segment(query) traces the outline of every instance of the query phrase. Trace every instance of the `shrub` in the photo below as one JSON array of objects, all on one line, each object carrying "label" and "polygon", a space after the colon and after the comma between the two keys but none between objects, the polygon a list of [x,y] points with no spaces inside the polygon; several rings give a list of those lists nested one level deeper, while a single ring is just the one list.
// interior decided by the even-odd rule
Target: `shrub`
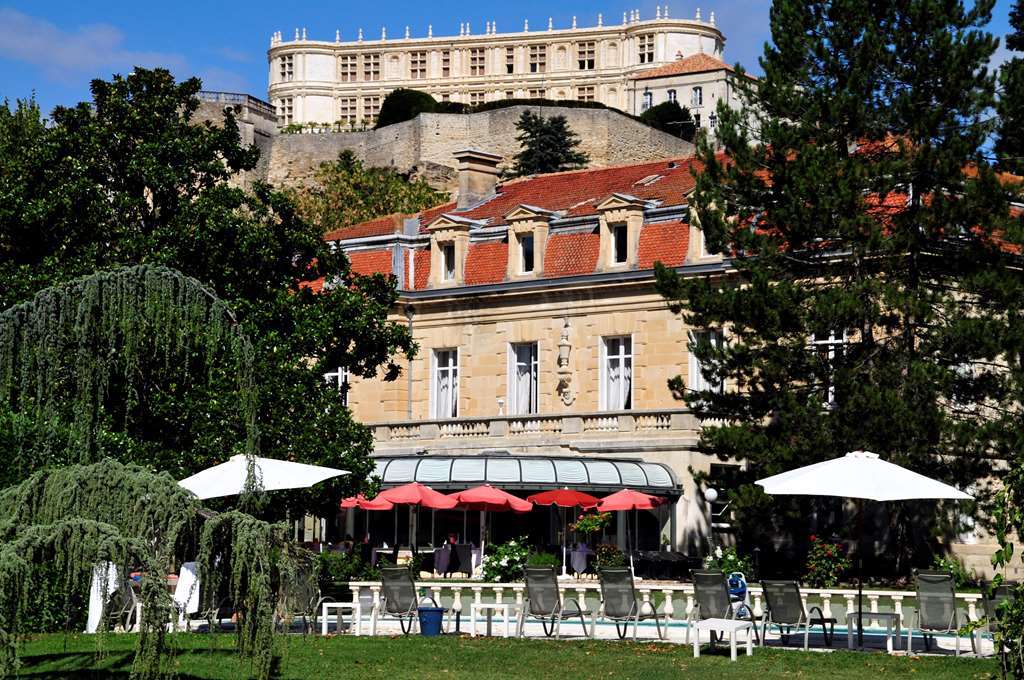
[{"label": "shrub", "polygon": [[508,582],[522,580],[524,567],[526,566],[530,551],[526,543],[526,537],[520,537],[509,541],[501,545],[493,546],[490,553],[484,557],[482,565],[482,575],[485,582]]},{"label": "shrub", "polygon": [[468,113],[471,107],[467,104],[462,102],[448,101],[443,101],[438,103],[434,111],[436,113],[463,114]]},{"label": "shrub", "polygon": [[851,568],[851,561],[846,553],[845,547],[840,543],[827,542],[815,535],[811,535],[804,582],[811,587],[822,588],[834,587],[838,583],[841,576]]},{"label": "shrub", "polygon": [[316,565],[320,580],[322,586],[330,583],[379,579],[379,570],[365,562],[357,551],[354,550],[348,553],[334,552],[327,552],[319,553],[316,558]]},{"label": "shrub", "polygon": [[595,565],[598,569],[609,567],[620,567],[625,566],[626,562],[625,556],[621,550],[614,544],[599,544],[596,549]]},{"label": "shrub", "polygon": [[640,116],[640,120],[653,128],[661,130],[672,135],[692,142],[695,136],[696,130],[693,119],[688,109],[684,108],[674,101],[667,101],[647,109]]},{"label": "shrub", "polygon": [[437,102],[430,94],[417,90],[405,88],[398,88],[389,93],[382,102],[375,128],[379,128],[412,119],[424,112],[430,113],[435,111],[437,107]]},{"label": "shrub", "polygon": [[716,546],[712,552],[704,559],[704,567],[708,569],[718,569],[727,575],[734,572],[739,572],[748,577],[752,575],[752,566],[750,558],[739,553],[735,547],[727,547],[723,549],[721,546]]},{"label": "shrub", "polygon": [[959,589],[966,585],[973,585],[977,580],[975,575],[967,570],[963,563],[955,557],[950,555],[948,556],[936,555],[932,563],[931,568],[938,571],[948,572],[953,576],[955,588]]},{"label": "shrub", "polygon": [[535,567],[548,566],[558,567],[561,565],[561,561],[559,557],[551,553],[543,552],[538,552],[530,555],[527,561],[527,566]]}]

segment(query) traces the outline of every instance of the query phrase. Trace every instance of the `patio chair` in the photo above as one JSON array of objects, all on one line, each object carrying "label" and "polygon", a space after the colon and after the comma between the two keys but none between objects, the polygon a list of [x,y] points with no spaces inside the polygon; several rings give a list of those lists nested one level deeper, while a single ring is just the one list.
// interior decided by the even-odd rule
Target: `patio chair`
[{"label": "patio chair", "polygon": [[907,633],[907,651],[912,652],[913,631],[916,627],[921,633],[924,640],[926,652],[930,650],[929,632],[934,639],[934,632],[953,633],[956,639],[955,655],[960,656],[960,641],[959,630],[961,622],[956,603],[953,574],[940,571],[921,570],[915,572],[917,595],[917,606]]},{"label": "patio chair", "polygon": [[[403,634],[408,635],[418,624],[418,610],[421,600],[417,595],[414,580],[408,567],[384,567],[380,568],[382,585],[380,601],[373,606],[371,617],[371,635],[376,635],[378,616],[388,616],[398,619]],[[428,601],[435,607],[439,606],[431,596],[424,596],[421,601]],[[450,623],[450,610],[445,610],[448,614]]]},{"label": "patio chair", "polygon": [[308,635],[310,631],[315,631],[322,605],[326,601],[333,601],[333,598],[322,596],[317,580],[312,569],[312,565],[307,564],[300,567],[294,578],[287,581],[283,586],[278,608],[278,623],[283,624],[289,627],[296,618],[301,618],[303,627],[303,634]]},{"label": "patio chair", "polygon": [[517,623],[517,637],[523,637],[525,623],[527,616],[540,620],[546,637],[554,636],[560,639],[560,626],[563,619],[579,617],[584,636],[588,636],[585,616],[591,616],[591,623],[589,637],[595,637],[596,615],[592,612],[583,608],[576,599],[567,599],[564,604],[560,596],[555,568],[550,566],[525,568],[526,593],[527,601],[520,607]]},{"label": "patio chair", "polygon": [[[699,621],[712,618],[731,619],[736,618],[736,611],[733,605],[729,591],[728,580],[724,573],[719,570],[709,570],[692,572],[695,595],[695,602],[687,618],[686,644],[690,643],[690,630]],[[751,617],[752,629],[756,640],[759,640],[756,622]],[[711,643],[715,643],[715,632],[712,631]]]},{"label": "patio chair", "polygon": [[[1005,581],[993,587],[991,583],[981,582],[983,616],[985,621],[984,626],[978,628],[972,639],[972,646],[975,654],[981,656],[981,643],[983,634],[988,633],[994,639],[994,633],[998,630],[1000,623],[1000,605],[1004,602],[1013,602],[1015,598],[1015,590],[1018,584],[1014,581]],[[1001,660],[1005,653],[1005,649],[998,649]]]},{"label": "patio chair", "polygon": [[[653,619],[655,622],[659,639],[664,639],[661,623],[661,616],[650,602],[639,600],[635,591],[632,573],[628,567],[600,568],[599,573],[603,611],[603,616],[614,621],[619,639],[624,639],[632,622],[634,628],[633,639],[637,637],[638,622]],[[644,612],[645,607],[648,611]]]},{"label": "patio chair", "polygon": [[762,618],[761,645],[765,644],[767,631],[772,626],[777,627],[784,644],[788,644],[789,638],[795,629],[804,633],[804,651],[809,650],[809,637],[812,627],[820,625],[826,645],[831,647],[834,634],[835,618],[826,617],[820,607],[815,606],[805,609],[797,581],[788,581],[762,581],[762,590],[764,598],[764,611]]}]

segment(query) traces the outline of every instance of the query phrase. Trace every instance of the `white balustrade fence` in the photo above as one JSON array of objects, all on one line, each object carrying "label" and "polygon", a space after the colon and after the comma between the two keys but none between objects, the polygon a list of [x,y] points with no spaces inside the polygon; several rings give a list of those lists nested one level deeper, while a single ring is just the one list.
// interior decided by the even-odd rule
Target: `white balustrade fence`
[{"label": "white balustrade fence", "polygon": [[[468,581],[422,581],[416,583],[417,589],[425,589],[437,601],[457,612],[469,612],[468,602],[510,602],[517,607],[523,604],[525,593],[525,583],[487,583]],[[635,587],[642,601],[651,601],[670,619],[685,620],[694,605],[695,599],[693,585],[689,583],[676,583],[672,584],[637,581]],[[838,608],[845,612],[856,609],[857,591],[852,589],[823,589],[801,588],[805,606],[820,606],[825,616],[845,621],[845,617],[836,615]],[[868,612],[894,612],[908,616],[916,598],[914,591],[864,590],[864,601]],[[561,596],[596,603],[601,596],[598,581],[573,581],[560,583]],[[979,619],[980,593],[957,593],[957,599],[971,621]],[[360,581],[349,584],[353,591],[363,595],[368,592],[374,603],[379,599],[381,582]],[[749,589],[750,604],[755,617],[760,618],[764,611],[761,587],[752,583]],[[878,620],[872,619],[865,624],[871,627],[882,627]]]}]

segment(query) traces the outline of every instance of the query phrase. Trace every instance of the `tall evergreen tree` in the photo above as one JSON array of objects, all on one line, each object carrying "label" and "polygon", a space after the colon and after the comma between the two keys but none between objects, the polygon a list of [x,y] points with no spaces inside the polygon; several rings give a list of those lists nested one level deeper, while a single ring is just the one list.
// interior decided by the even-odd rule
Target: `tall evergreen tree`
[{"label": "tall evergreen tree", "polygon": [[[748,461],[747,483],[729,491],[745,542],[762,543],[772,523],[788,537],[787,553],[801,553],[809,531],[847,533],[839,502],[766,496],[750,481],[863,448],[896,463],[965,487],[991,470],[992,445],[984,434],[993,419],[989,405],[1007,398],[1007,377],[998,367],[1009,336],[1003,311],[989,306],[986,291],[1020,275],[1002,266],[1008,255],[1001,246],[1008,206],[1006,191],[985,159],[986,112],[994,103],[995,81],[984,69],[998,43],[984,31],[994,1],[908,0],[869,3],[862,0],[774,0],[770,14],[772,41],[761,60],[764,76],[753,84],[741,76],[736,83],[748,105],[740,112],[719,104],[718,149],[703,137],[698,152],[703,163],[692,202],[710,248],[728,258],[735,277],[686,279],[663,267],[657,272],[660,290],[693,327],[724,330],[724,344],[702,339],[689,342],[711,385],[725,381],[729,390],[688,392],[679,378],[673,382],[700,416],[726,419],[728,425],[703,429],[701,450]],[[953,520],[926,503],[893,504],[874,527],[889,559],[875,567],[905,573],[912,561],[929,562],[936,542],[956,530]]]},{"label": "tall evergreen tree", "polygon": [[589,159],[587,155],[577,150],[581,139],[569,128],[566,117],[561,115],[545,117],[528,110],[523,112],[516,125],[520,133],[517,137],[522,149],[514,158],[513,176],[521,176],[556,172],[585,166]]},{"label": "tall evergreen tree", "polygon": [[[999,117],[999,127],[994,147],[1001,167],[1016,174],[1024,174],[1024,57],[1014,56],[1001,65],[999,72],[1000,93],[996,109]],[[1024,52],[1024,8],[1019,0],[1016,1],[1009,14],[1011,31],[1005,38],[1005,47],[1016,52]]]}]

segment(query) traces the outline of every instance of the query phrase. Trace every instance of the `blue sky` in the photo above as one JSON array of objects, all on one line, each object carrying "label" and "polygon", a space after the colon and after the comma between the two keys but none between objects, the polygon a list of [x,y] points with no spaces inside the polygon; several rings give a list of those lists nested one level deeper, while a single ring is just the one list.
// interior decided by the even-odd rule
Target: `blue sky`
[{"label": "blue sky", "polygon": [[[549,15],[557,27],[568,27],[574,14],[580,25],[592,25],[601,11],[606,22],[621,21],[622,11],[639,8],[644,18],[653,17],[658,1],[564,0],[556,4],[537,0],[457,2],[447,0],[367,2],[344,0],[310,2],[250,0],[246,3],[181,0],[175,2],[50,0],[0,2],[0,98],[15,99],[35,95],[45,112],[58,104],[71,104],[89,98],[88,83],[93,78],[129,71],[133,65],[169,67],[177,76],[199,75],[208,89],[248,92],[265,99],[267,66],[265,55],[271,33],[280,30],[289,39],[297,28],[305,27],[309,38],[332,40],[338,28],[344,39],[353,39],[360,26],[368,36],[378,36],[385,25],[390,37],[401,37],[407,24],[415,35],[425,35],[428,23],[433,25],[434,35],[458,34],[459,22],[469,21],[474,33],[482,32],[486,21],[496,21],[499,31],[520,30],[526,18],[534,31],[546,28]],[[713,9],[719,26],[727,36],[726,59],[757,71],[756,60],[768,35],[767,18],[770,0],[720,0],[716,2],[668,0],[671,15],[691,17],[699,5],[705,19]],[[998,0],[992,32],[1003,34],[1011,0]]]}]

